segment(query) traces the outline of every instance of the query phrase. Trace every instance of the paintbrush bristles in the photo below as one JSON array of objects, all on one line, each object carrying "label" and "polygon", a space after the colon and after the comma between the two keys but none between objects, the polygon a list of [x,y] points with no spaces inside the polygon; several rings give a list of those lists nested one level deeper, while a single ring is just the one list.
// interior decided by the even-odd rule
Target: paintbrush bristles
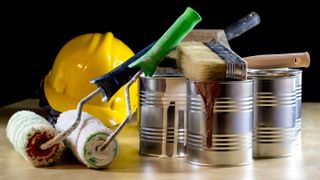
[{"label": "paintbrush bristles", "polygon": [[218,80],[225,79],[226,71],[226,64],[224,60],[202,43],[200,42],[181,42],[177,47],[178,56],[177,60],[177,64],[180,71],[183,72],[186,77],[192,80]]}]

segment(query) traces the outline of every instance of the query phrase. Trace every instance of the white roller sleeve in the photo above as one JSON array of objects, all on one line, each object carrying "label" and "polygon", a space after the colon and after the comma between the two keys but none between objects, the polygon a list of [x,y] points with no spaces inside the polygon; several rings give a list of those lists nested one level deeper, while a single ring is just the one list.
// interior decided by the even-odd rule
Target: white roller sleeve
[{"label": "white roller sleeve", "polygon": [[[97,150],[99,146],[103,144],[106,140],[108,136],[112,131],[106,127],[103,123],[86,112],[82,112],[81,121],[80,125],[68,136],[65,142],[68,147],[70,147],[74,155],[83,163],[90,168],[103,168],[110,164],[116,156],[118,149],[118,144],[116,140],[110,143],[110,144],[104,151],[100,152]],[[75,122],[76,116],[76,110],[72,110],[61,113],[57,120],[55,127],[59,132],[64,131],[70,127]]]},{"label": "white roller sleeve", "polygon": [[64,148],[64,144],[62,142],[54,145],[48,149],[42,150],[40,149],[40,145],[45,142],[53,138],[57,133],[57,132],[51,124],[47,122],[47,120],[33,112],[24,110],[23,111],[19,111],[12,115],[8,122],[6,130],[7,137],[12,145],[14,146],[15,150],[19,152],[24,158],[34,166],[45,166],[50,165],[56,161],[60,157],[61,153]]}]

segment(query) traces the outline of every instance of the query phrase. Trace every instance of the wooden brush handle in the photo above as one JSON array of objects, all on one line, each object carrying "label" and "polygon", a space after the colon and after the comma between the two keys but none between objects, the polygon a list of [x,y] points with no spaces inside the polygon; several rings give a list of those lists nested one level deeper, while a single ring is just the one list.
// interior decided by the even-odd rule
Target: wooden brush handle
[{"label": "wooden brush handle", "polygon": [[247,63],[249,68],[263,69],[264,68],[294,68],[305,67],[309,67],[310,63],[310,57],[308,52],[303,52],[305,53],[297,53],[277,54],[261,55],[251,56],[243,58]]}]

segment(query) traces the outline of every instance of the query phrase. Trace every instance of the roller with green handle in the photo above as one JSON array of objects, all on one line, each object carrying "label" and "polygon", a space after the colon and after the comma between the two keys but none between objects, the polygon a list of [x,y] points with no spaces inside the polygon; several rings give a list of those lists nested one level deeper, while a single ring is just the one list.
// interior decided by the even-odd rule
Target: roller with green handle
[{"label": "roller with green handle", "polygon": [[157,42],[151,44],[139,52],[134,56],[116,68],[112,71],[104,75],[90,81],[95,84],[102,89],[104,97],[104,101],[108,101],[115,93],[135,75],[138,71],[143,70],[146,76],[152,76],[156,68],[160,62],[172,49],[176,47],[179,43],[195,26],[195,25],[201,21],[201,17],[196,11],[189,7],[185,11],[164,34],[160,38]]},{"label": "roller with green handle", "polygon": [[[174,48],[193,28],[201,19],[197,12],[190,8],[187,8],[186,10],[167,31],[156,43],[150,45],[122,64],[112,71],[102,76],[91,81],[91,82],[96,84],[98,88],[82,99],[79,102],[76,110],[68,111],[61,113],[57,122],[56,126],[60,133],[50,140],[40,145],[40,148],[48,148],[65,139],[69,146],[73,149],[73,153],[77,156],[79,160],[85,164],[90,168],[103,168],[107,166],[112,162],[116,155],[117,149],[117,144],[115,138],[124,126],[126,122],[130,119],[131,115],[129,87],[139,76],[143,71],[148,75],[152,76],[156,67],[164,56]],[[126,93],[127,115],[120,125],[112,132],[102,128],[103,124],[89,115],[82,111],[84,105],[94,97],[99,94],[104,95],[103,101],[107,101],[126,83]],[[69,126],[65,126],[66,122],[69,122]],[[137,63],[130,64],[137,60]],[[82,120],[83,118],[87,121]]]}]

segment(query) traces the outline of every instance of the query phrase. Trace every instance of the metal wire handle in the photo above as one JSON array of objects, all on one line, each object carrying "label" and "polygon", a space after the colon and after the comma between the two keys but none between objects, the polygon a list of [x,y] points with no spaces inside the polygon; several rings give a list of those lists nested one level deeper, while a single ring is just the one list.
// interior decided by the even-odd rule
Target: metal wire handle
[{"label": "metal wire handle", "polygon": [[[82,111],[84,104],[91,100],[94,97],[100,93],[104,93],[102,88],[98,88],[92,92],[78,103],[77,108],[76,120],[72,126],[68,129],[67,130],[60,133],[52,139],[40,145],[40,149],[43,150],[47,149],[58,143],[62,141],[72,133],[78,126],[80,124]],[[130,119],[132,110],[131,112],[130,94],[129,89],[131,85],[135,82],[142,73],[141,69],[140,71],[139,71],[135,74],[131,80],[127,83],[125,91],[127,111],[127,115],[125,119],[117,128],[113,133],[109,135],[105,143],[101,145],[98,149],[100,152],[106,149],[112,140],[116,137],[123,127],[128,120]]]},{"label": "metal wire handle", "polygon": [[129,89],[132,84],[137,80],[142,73],[142,70],[139,70],[127,84],[125,90],[126,103],[127,109],[127,114],[125,120],[117,127],[115,131],[109,135],[106,141],[102,145],[98,147],[98,151],[101,152],[105,150],[112,141],[119,133],[121,130],[131,117],[131,113],[132,113],[131,109],[130,94]]},{"label": "metal wire handle", "polygon": [[52,139],[40,145],[40,149],[43,150],[47,149],[60,142],[66,138],[68,136],[77,128],[80,123],[82,111],[84,104],[100,93],[103,90],[100,88],[98,88],[92,92],[87,96],[80,101],[77,106],[77,113],[76,120],[72,126],[68,129],[67,130],[60,133]]}]

